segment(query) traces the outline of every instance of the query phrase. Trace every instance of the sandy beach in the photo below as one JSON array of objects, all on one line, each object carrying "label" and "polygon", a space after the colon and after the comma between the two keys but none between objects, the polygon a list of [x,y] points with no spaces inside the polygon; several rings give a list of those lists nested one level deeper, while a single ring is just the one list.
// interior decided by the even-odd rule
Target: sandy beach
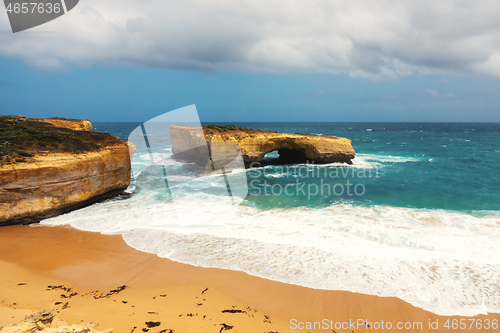
[{"label": "sandy beach", "polygon": [[4,0],[5,14],[0,14],[0,333],[372,333],[500,333],[500,41],[500,0],[389,1],[383,0],[240,1]]},{"label": "sandy beach", "polygon": [[[0,327],[15,324],[34,311],[46,309],[68,324],[87,322],[99,323],[98,330],[111,328],[116,332],[257,332],[381,332],[388,330],[410,332],[461,332],[472,331],[451,327],[452,321],[463,319],[470,325],[473,321],[491,322],[500,320],[500,314],[479,315],[475,317],[452,317],[438,316],[393,297],[386,298],[341,291],[318,290],[276,282],[235,271],[196,267],[175,262],[133,249],[117,235],[104,235],[60,227],[45,227],[34,225],[3,227],[0,233]],[[484,325],[480,332],[499,332],[495,328],[486,329]],[[387,322],[393,327],[388,329]],[[445,327],[447,320],[450,327]]]}]

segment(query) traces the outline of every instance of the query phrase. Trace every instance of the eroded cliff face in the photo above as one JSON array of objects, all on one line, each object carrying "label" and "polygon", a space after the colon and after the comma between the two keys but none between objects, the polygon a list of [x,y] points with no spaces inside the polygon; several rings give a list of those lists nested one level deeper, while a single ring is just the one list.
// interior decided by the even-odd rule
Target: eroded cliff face
[{"label": "eroded cliff face", "polygon": [[[210,153],[210,158],[214,164],[221,164],[225,162],[217,160],[226,160],[231,157],[232,146],[240,149],[246,168],[250,167],[253,163],[261,161],[267,153],[277,150],[284,163],[295,162],[307,162],[321,164],[338,162],[343,163],[350,163],[355,156],[355,152],[351,144],[351,140],[341,137],[305,134],[282,133],[257,130],[232,126],[219,126],[211,125],[203,127],[203,135],[199,129],[190,127],[170,125],[170,135],[173,147],[173,153],[180,158],[192,160],[203,166],[206,162],[205,154],[200,153],[203,149],[203,145],[208,145]],[[201,147],[196,150],[192,147]],[[216,143],[225,143],[220,145]]]},{"label": "eroded cliff face", "polygon": [[[0,166],[0,225],[4,225],[37,222],[42,219],[58,215],[87,205],[99,200],[119,194],[128,187],[130,180],[130,169],[129,144],[107,134],[90,132],[84,140],[96,137],[102,137],[101,141],[97,140],[93,141],[92,149],[79,151],[75,150],[68,152],[34,151],[31,155],[21,162],[5,163]],[[77,147],[78,143],[71,143]]]}]

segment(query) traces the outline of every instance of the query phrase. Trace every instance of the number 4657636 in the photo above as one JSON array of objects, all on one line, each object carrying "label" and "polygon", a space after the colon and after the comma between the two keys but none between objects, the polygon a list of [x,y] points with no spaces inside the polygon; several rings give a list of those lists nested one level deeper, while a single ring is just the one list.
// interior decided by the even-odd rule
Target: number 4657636
[{"label": "number 4657636", "polygon": [[483,319],[485,320],[469,318],[471,319],[451,319],[453,320],[448,319],[443,326],[448,329],[466,329],[470,330],[491,329],[499,329],[499,324],[497,319],[489,320],[491,319]]},{"label": "number 4657636", "polygon": [[37,13],[41,14],[45,13],[48,14],[55,13],[57,14],[61,12],[61,3],[55,3],[55,4],[47,2],[48,3],[38,2],[31,2],[29,3],[9,3],[6,9],[7,13],[13,13],[17,14],[21,13],[25,14],[30,13]]}]

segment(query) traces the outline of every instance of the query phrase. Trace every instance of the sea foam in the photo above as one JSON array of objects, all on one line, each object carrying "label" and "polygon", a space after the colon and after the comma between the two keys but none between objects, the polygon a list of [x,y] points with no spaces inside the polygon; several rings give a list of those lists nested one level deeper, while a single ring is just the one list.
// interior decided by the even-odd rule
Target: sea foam
[{"label": "sea foam", "polygon": [[[500,250],[500,213],[484,211],[470,214],[440,210],[413,209],[382,206],[363,207],[347,204],[314,209],[304,208],[262,210],[252,207],[232,204],[231,199],[198,192],[176,202],[160,202],[152,191],[141,191],[128,200],[103,202],[65,215],[42,221],[42,225],[68,225],[83,230],[122,235],[127,244],[137,249],[177,261],[203,267],[214,267],[243,271],[253,275],[278,281],[320,289],[345,290],[380,296],[395,296],[421,308],[443,315],[471,315],[488,312],[500,312],[500,286],[498,279],[500,268],[498,257]],[[191,211],[190,218],[204,220],[204,225],[180,226],[176,218],[179,206]]]}]

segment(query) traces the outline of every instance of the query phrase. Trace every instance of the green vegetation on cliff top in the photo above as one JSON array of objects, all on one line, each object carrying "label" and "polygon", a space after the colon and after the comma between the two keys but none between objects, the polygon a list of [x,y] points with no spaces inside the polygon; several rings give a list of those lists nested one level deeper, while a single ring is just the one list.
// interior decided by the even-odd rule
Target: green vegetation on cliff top
[{"label": "green vegetation on cliff top", "polygon": [[[98,150],[102,146],[115,144],[121,142],[118,138],[106,133],[100,133],[88,131],[76,131],[68,129],[55,127],[48,123],[38,120],[17,116],[0,116],[0,165],[5,164],[27,162],[36,155],[51,153],[78,153]],[[63,119],[59,118],[59,120],[71,120],[69,119]]]},{"label": "green vegetation on cliff top", "polygon": [[217,131],[221,133],[235,131],[248,133],[263,132],[271,132],[276,133],[273,131],[268,131],[260,130],[244,127],[233,125],[222,125],[210,124],[208,125],[204,125],[202,129],[209,133]]}]

